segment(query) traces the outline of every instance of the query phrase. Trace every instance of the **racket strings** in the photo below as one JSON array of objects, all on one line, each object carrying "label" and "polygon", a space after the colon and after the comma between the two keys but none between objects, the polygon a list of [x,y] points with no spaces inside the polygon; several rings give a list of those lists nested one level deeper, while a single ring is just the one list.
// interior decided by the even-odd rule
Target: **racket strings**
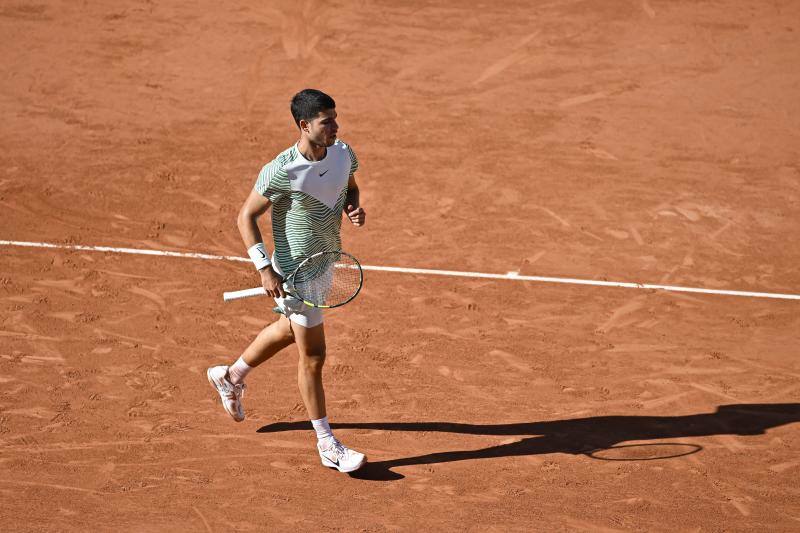
[{"label": "racket strings", "polygon": [[302,264],[294,276],[294,286],[296,291],[301,298],[318,306],[334,306],[343,304],[352,298],[360,289],[362,282],[362,273],[357,261],[348,255],[335,252],[329,252],[313,257]]}]

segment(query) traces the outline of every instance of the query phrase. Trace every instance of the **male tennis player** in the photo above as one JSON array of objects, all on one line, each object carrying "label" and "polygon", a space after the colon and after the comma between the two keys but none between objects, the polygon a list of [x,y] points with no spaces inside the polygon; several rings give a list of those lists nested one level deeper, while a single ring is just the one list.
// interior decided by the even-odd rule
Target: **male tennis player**
[{"label": "male tennis player", "polygon": [[[355,471],[367,461],[365,455],[343,446],[333,435],[327,418],[322,376],[326,347],[322,312],[286,294],[283,277],[293,272],[304,258],[321,251],[341,249],[340,232],[342,213],[356,226],[363,226],[366,214],[359,204],[359,191],[354,175],[359,163],[350,147],[337,138],[338,126],[334,100],[322,91],[307,89],[296,94],[291,101],[291,112],[300,131],[300,139],[262,168],[252,191],[239,212],[237,224],[248,253],[260,275],[265,292],[276,300],[281,317],[263,330],[231,366],[217,366],[207,369],[208,380],[220,395],[224,409],[237,423],[245,419],[242,402],[245,386],[244,380],[250,371],[292,343],[296,343],[299,353],[298,383],[301,395],[318,439],[317,447],[323,465],[345,472]],[[263,243],[257,221],[270,208],[275,251],[271,256]]]}]

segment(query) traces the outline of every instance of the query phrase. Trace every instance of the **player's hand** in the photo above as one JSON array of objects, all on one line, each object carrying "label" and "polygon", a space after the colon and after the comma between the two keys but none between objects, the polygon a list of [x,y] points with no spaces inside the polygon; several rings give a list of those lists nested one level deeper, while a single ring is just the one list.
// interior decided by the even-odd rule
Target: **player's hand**
[{"label": "player's hand", "polygon": [[366,214],[362,207],[355,208],[351,205],[348,205],[346,210],[347,216],[352,224],[356,226],[360,226],[364,225],[365,221]]},{"label": "player's hand", "polygon": [[261,277],[261,281],[267,295],[274,298],[279,297],[285,298],[286,294],[283,285],[283,278],[275,272],[270,265],[259,271]]}]

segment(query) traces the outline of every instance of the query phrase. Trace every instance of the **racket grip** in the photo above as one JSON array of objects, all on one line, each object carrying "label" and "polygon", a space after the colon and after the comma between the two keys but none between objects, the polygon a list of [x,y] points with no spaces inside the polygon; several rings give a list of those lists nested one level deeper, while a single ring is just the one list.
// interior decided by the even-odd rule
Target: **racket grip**
[{"label": "racket grip", "polygon": [[256,287],[258,288],[246,289],[237,291],[227,292],[224,293],[223,296],[224,301],[228,301],[255,296],[267,294],[263,287]]}]

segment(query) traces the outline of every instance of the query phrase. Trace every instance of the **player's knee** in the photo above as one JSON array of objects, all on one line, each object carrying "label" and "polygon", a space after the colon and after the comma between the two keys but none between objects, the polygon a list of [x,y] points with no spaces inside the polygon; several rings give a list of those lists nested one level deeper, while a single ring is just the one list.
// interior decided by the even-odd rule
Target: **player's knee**
[{"label": "player's knee", "polygon": [[324,349],[318,350],[313,352],[304,354],[301,355],[300,364],[304,371],[308,373],[315,374],[321,372],[325,362],[326,353]]}]

